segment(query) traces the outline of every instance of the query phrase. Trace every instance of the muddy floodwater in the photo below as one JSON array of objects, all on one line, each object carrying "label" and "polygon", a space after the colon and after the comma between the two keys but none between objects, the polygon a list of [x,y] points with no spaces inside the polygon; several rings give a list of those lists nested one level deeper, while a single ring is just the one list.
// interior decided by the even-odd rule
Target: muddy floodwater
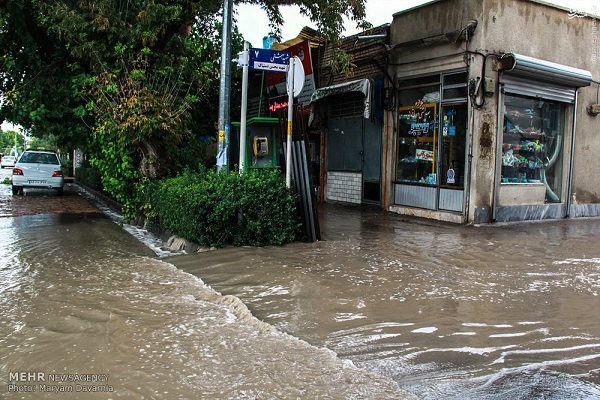
[{"label": "muddy floodwater", "polygon": [[391,378],[401,387],[425,399],[600,399],[600,219],[521,224],[490,227],[465,227],[403,220],[385,213],[328,207],[322,215],[324,241],[313,244],[294,244],[279,248],[241,248],[170,258],[180,269],[200,277],[217,291],[240,298],[255,316],[282,331],[320,347],[325,347],[362,368]]},{"label": "muddy floodwater", "polygon": [[[316,347],[282,332],[252,316],[243,303],[233,296],[222,296],[204,285],[201,280],[157,259],[151,251],[109,219],[84,207],[76,207],[72,213],[21,215],[0,217],[0,399],[252,399],[291,398],[373,399],[408,398],[390,378],[357,368],[348,360],[341,359],[328,349]],[[35,208],[38,201],[54,203],[51,196],[28,194],[18,199],[21,210]],[[57,202],[81,201],[67,195]],[[9,190],[0,187],[1,196]]]}]

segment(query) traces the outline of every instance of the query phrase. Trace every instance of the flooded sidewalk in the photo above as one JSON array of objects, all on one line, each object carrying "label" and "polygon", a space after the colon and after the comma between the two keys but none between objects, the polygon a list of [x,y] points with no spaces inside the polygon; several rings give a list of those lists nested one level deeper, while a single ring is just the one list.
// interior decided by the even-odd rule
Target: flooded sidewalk
[{"label": "flooded sidewalk", "polygon": [[[244,304],[232,296],[222,296],[204,285],[201,280],[155,258],[151,251],[109,219],[83,206],[77,212],[35,213],[0,218],[0,366],[0,397],[26,399],[228,399],[310,398],[337,399],[409,399],[390,378],[359,369],[326,349],[313,346],[304,341],[281,332],[252,316]],[[69,201],[66,196],[57,202]]]},{"label": "flooded sidewalk", "polygon": [[426,399],[599,399],[600,393],[600,220],[579,220],[483,227],[468,227],[405,219],[388,213],[328,206],[321,215],[324,241],[312,244],[298,243],[279,248],[234,248],[167,259],[183,270],[200,277],[217,291],[240,298],[255,316],[284,332],[335,352],[339,357],[367,370],[387,376],[401,387]]}]

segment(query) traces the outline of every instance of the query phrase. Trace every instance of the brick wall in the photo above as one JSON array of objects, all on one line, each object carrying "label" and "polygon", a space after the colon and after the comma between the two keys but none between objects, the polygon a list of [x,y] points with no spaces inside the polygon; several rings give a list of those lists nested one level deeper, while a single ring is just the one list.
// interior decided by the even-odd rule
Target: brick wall
[{"label": "brick wall", "polygon": [[334,47],[332,44],[320,47],[316,56],[318,69],[317,80],[317,87],[324,87],[349,81],[366,78],[383,77],[386,66],[386,45],[388,42],[388,38],[383,38],[363,40],[358,40],[358,35],[374,35],[387,33],[389,29],[389,25],[382,25],[359,34],[344,38],[338,47],[352,56],[352,63],[356,66],[353,73],[350,77],[340,73],[335,74],[331,71],[330,62],[332,58]]},{"label": "brick wall", "polygon": [[326,200],[331,201],[339,202],[360,204],[362,199],[362,173],[341,172],[327,171],[327,179]]}]

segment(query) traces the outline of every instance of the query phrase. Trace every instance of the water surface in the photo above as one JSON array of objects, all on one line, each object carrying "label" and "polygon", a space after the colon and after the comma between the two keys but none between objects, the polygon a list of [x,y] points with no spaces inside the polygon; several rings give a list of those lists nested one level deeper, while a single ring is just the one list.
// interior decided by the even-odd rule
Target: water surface
[{"label": "water surface", "polygon": [[255,316],[281,330],[317,346],[323,346],[364,369],[388,376],[402,387],[426,399],[599,399],[600,392],[600,219],[505,225],[492,227],[468,227],[403,219],[386,213],[328,206],[322,214],[324,241],[313,244],[294,244],[283,247],[229,249],[168,259],[180,268],[198,276],[218,291],[241,298]]},{"label": "water surface", "polygon": [[[279,331],[253,317],[243,303],[233,296],[222,296],[207,287],[198,279],[156,259],[153,253],[109,219],[99,214],[84,212],[77,214],[42,214],[0,218],[0,398],[51,399],[184,399],[365,398],[384,399],[405,397],[391,379],[358,369],[326,349],[320,349]],[[96,382],[49,382],[49,376],[100,376],[103,380]],[[45,381],[18,381],[14,374],[21,372],[43,374]],[[83,387],[97,392],[77,392]],[[71,390],[64,393],[50,392],[60,389]]]}]

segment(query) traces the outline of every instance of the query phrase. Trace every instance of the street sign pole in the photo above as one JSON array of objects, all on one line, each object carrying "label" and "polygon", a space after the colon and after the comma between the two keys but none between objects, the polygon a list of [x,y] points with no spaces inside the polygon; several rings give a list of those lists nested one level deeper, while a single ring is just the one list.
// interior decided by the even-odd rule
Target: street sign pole
[{"label": "street sign pole", "polygon": [[228,146],[230,126],[230,97],[231,75],[231,32],[232,16],[233,0],[224,0],[223,5],[223,14],[221,64],[220,77],[219,106],[218,129],[218,150],[216,162],[217,164],[217,170],[227,169],[228,165]]},{"label": "street sign pole", "polygon": [[289,189],[291,186],[291,162],[292,140],[293,114],[294,86],[294,57],[290,57],[289,71],[293,71],[287,75],[291,81],[289,82],[288,99],[288,113],[287,136],[287,142],[286,165],[286,185]]},{"label": "street sign pole", "polygon": [[244,44],[244,50],[239,61],[242,61],[242,90],[241,111],[240,126],[239,149],[239,171],[240,175],[244,173],[245,169],[246,137],[247,138],[246,132],[247,128],[247,97],[248,87],[249,53],[249,43],[245,41]]}]

